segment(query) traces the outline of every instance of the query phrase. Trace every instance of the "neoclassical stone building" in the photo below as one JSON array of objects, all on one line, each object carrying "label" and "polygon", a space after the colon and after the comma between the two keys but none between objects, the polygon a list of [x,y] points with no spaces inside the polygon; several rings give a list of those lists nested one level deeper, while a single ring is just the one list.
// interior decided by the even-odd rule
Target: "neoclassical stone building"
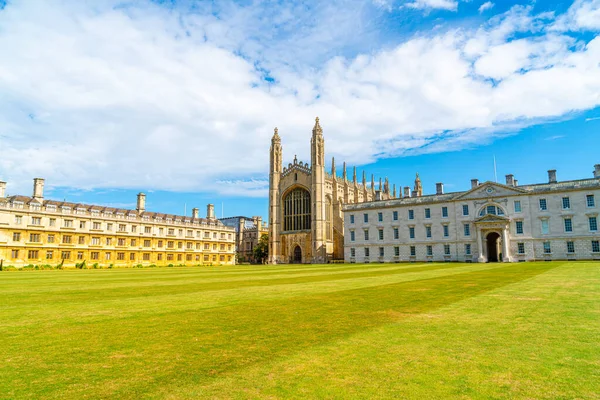
[{"label": "neoclassical stone building", "polygon": [[418,261],[505,262],[566,259],[579,260],[600,259],[600,233],[598,226],[600,207],[600,163],[593,172],[593,178],[558,182],[555,169],[548,171],[548,183],[519,185],[513,175],[506,175],[506,184],[491,182],[480,183],[475,178],[471,183],[471,190],[464,192],[444,193],[442,183],[436,184],[436,195],[409,194],[410,190],[405,187],[405,198],[345,205],[343,209],[345,217],[345,260],[349,262],[403,262]]},{"label": "neoclassical stone building", "polygon": [[311,140],[311,164],[299,161],[295,158],[287,167],[283,167],[283,156],[281,140],[276,127],[271,143],[270,156],[269,210],[269,263],[321,263],[333,259],[344,259],[344,232],[343,205],[369,202],[378,199],[388,200],[396,197],[396,189],[391,190],[388,180],[379,180],[379,190],[375,190],[375,179],[372,175],[370,186],[367,185],[366,175],[363,171],[362,184],[357,181],[356,168],[354,168],[352,180],[348,179],[345,162],[343,166],[342,178],[336,175],[335,160],[332,160],[331,173],[325,172],[325,141],[318,117],[316,118]]}]

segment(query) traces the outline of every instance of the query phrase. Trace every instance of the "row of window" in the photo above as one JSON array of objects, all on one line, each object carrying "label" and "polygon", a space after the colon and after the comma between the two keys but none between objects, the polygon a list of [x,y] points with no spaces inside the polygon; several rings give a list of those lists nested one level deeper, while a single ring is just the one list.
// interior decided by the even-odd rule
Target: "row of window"
[{"label": "row of window", "polygon": [[[479,217],[487,214],[498,215],[505,215],[504,210],[498,206],[492,205],[487,205],[480,210]],[[571,209],[571,198],[566,196],[562,198],[562,209],[567,210]],[[586,205],[590,208],[595,207],[595,196],[592,194],[586,196]],[[548,203],[546,198],[539,198],[539,209],[545,212],[548,208]],[[516,199],[513,203],[514,211],[516,214],[522,212],[521,201]],[[448,208],[447,206],[441,206],[441,212],[442,218],[449,218]],[[468,216],[470,215],[469,205],[465,204],[462,207],[462,216]],[[415,210],[409,209],[407,213],[407,220],[415,220]],[[431,219],[431,208],[424,208],[424,219]],[[384,218],[383,212],[377,212],[377,218],[378,222],[383,222]],[[398,211],[392,211],[392,220],[397,221],[399,217]],[[364,212],[363,217],[364,224],[369,222],[369,214]],[[350,216],[350,224],[355,224],[355,217],[352,213]]]},{"label": "row of window", "polygon": [[[596,216],[588,217],[588,226],[590,232],[598,232],[598,224]],[[572,218],[563,218],[564,232],[569,233],[573,232],[573,222]],[[550,234],[550,228],[549,219],[541,219],[541,234],[546,235]],[[524,232],[523,221],[515,221],[515,230],[516,234],[523,234]]]},{"label": "row of window", "polygon": [[[600,253],[600,241],[596,240],[591,241],[592,252],[596,253]],[[575,253],[575,243],[572,241],[566,241],[566,249],[567,253]],[[551,242],[547,241],[543,243],[543,250],[545,254],[552,254]],[[519,242],[517,245],[517,254],[524,255],[526,251],[525,248],[525,243]],[[433,256],[433,245],[426,245],[426,256]],[[465,244],[464,249],[465,255],[472,255],[471,248],[471,244]],[[400,247],[396,245],[393,249],[395,258],[400,256]],[[444,255],[451,255],[450,251],[451,251],[450,245],[446,244],[444,247]],[[371,249],[367,247],[363,248],[364,253],[364,257],[370,257]],[[416,246],[410,246],[410,256],[416,256]],[[379,247],[379,257],[385,257],[385,247]],[[356,248],[350,248],[350,258],[356,258]]]},{"label": "row of window", "polygon": [[[93,246],[99,246],[104,245],[109,246],[113,246],[113,238],[109,237],[104,239],[100,237],[92,237],[89,244]],[[155,243],[158,248],[162,248],[166,243],[166,248],[173,248],[184,249],[184,242],[167,241],[159,240]],[[137,246],[137,239],[117,238],[116,243],[117,246],[126,246],[129,240],[129,246],[133,247]],[[189,250],[202,250],[202,243],[185,242],[185,248]],[[41,243],[41,234],[37,233],[29,233],[29,242],[34,243]],[[62,235],[62,244],[72,244],[74,243],[72,235]],[[152,241],[148,239],[140,240],[140,244],[144,247],[152,247]],[[13,232],[13,242],[17,242],[21,241],[21,232]],[[77,243],[80,245],[86,245],[86,236],[77,236]],[[55,243],[56,238],[54,234],[47,234],[47,243]],[[209,243],[204,243],[203,250],[210,250],[211,244]],[[212,243],[212,249],[217,250],[217,243]],[[225,250],[225,244],[220,244],[220,250]],[[227,245],[228,250],[232,250],[232,244]]]},{"label": "row of window", "polygon": [[[102,230],[104,224],[100,222],[92,222],[90,226],[87,221],[79,221],[79,229],[85,229],[89,226],[93,230]],[[129,230],[127,224],[117,224],[117,232],[125,232],[138,233],[138,225],[130,225]],[[167,228],[167,235],[175,236],[176,235],[182,237],[184,234],[184,229],[178,229],[176,232],[175,228]],[[67,228],[74,228],[77,221],[70,219],[64,219],[62,222],[62,227]],[[41,217],[31,217],[30,225],[39,226],[43,225]],[[149,234],[153,234],[153,227],[149,226],[140,226],[140,233]],[[20,226],[23,222],[23,215],[15,215],[15,224]],[[51,227],[56,227],[58,221],[54,218],[50,218],[47,224]],[[220,239],[232,239],[232,234],[220,233]],[[106,231],[113,231],[114,225],[113,223],[106,223]],[[187,237],[194,237],[194,230],[188,230],[187,229],[185,233]],[[158,231],[159,236],[164,235],[166,229],[159,226]],[[205,230],[204,234],[204,238],[208,239],[211,237],[211,233]],[[198,238],[202,237],[202,231],[198,230],[195,233]],[[212,232],[212,238],[215,239],[219,237],[217,232]]]},{"label": "row of window", "polygon": [[[71,260],[74,253],[77,260],[84,260],[84,252],[60,251],[46,250],[45,255],[45,260],[51,260],[60,255],[60,259],[65,260]],[[91,251],[89,256],[92,261],[98,261],[100,260],[109,261],[113,260],[113,253],[109,252],[97,252]],[[158,261],[163,261],[163,257],[167,261],[184,261],[184,254],[165,254],[158,253],[156,259]],[[40,250],[27,250],[27,258],[31,260],[40,260]],[[200,261],[200,254],[185,254],[185,261]],[[116,252],[116,261],[126,261],[126,252]],[[217,255],[203,255],[203,261],[217,261]],[[18,259],[20,254],[21,250],[17,249],[11,250],[11,259]],[[219,261],[223,262],[232,260],[232,255],[219,255]],[[141,258],[142,261],[151,261],[151,253],[142,253]],[[137,253],[129,253],[129,261],[136,261]]]},{"label": "row of window", "polygon": [[[463,233],[465,237],[470,237],[471,233],[470,224],[463,224]],[[432,230],[431,226],[427,225],[425,227],[425,232],[426,238],[432,238]],[[409,237],[411,239],[415,239],[416,236],[415,231],[415,227],[411,226],[412,227],[408,227]],[[450,237],[449,225],[443,225],[443,237]],[[395,240],[399,240],[399,228],[395,227],[393,229],[393,237]],[[384,229],[378,229],[378,240],[384,240]],[[363,229],[364,236],[364,240],[368,241],[370,236],[369,233],[369,229]],[[350,234],[350,241],[353,242],[356,240],[355,231],[351,229]]]}]

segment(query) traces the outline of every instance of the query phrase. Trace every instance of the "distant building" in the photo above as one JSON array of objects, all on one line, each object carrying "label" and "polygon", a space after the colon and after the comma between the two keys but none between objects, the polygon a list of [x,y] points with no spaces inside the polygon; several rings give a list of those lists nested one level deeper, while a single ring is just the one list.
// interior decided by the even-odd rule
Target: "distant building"
[{"label": "distant building", "polygon": [[284,168],[281,140],[276,127],[271,143],[270,156],[269,210],[269,263],[322,263],[334,259],[342,260],[344,256],[344,223],[342,206],[346,204],[368,202],[378,199],[387,200],[396,198],[396,188],[391,189],[388,180],[383,181],[379,178],[379,190],[375,189],[375,180],[372,175],[369,187],[364,171],[361,184],[358,181],[355,167],[351,181],[347,174],[345,162],[341,177],[337,176],[335,163],[332,159],[331,173],[325,172],[325,141],[319,119],[316,118],[311,140],[311,164],[304,163],[295,159]]},{"label": "distant building", "polygon": [[236,250],[239,262],[256,262],[254,255],[254,250],[260,239],[263,234],[268,234],[267,224],[262,221],[262,217],[259,216],[255,216],[251,218],[240,216],[230,217],[219,219],[223,224],[227,226],[235,229],[235,236]]},{"label": "distant building", "polygon": [[471,190],[445,194],[441,183],[436,184],[436,195],[412,196],[408,187],[403,198],[344,205],[345,260],[349,262],[460,261],[473,262],[507,262],[541,260],[581,260],[600,259],[600,232],[598,228],[600,205],[600,164],[595,166],[593,178],[558,182],[555,169],[548,171],[548,183],[519,185],[513,175],[507,175],[505,184],[490,182],[480,183],[475,179],[471,181]]},{"label": "distant building", "polygon": [[146,196],[142,193],[138,194],[136,210],[132,210],[51,200],[44,199],[44,180],[36,177],[32,197],[19,195],[6,197],[6,182],[0,182],[0,259],[7,265],[20,266],[30,264],[57,264],[62,261],[66,267],[85,261],[88,265],[97,264],[104,266],[113,266],[187,264],[235,265],[235,230],[224,225],[215,218],[213,204],[207,205],[207,218],[200,218],[198,209],[194,207],[191,217],[145,211]]}]

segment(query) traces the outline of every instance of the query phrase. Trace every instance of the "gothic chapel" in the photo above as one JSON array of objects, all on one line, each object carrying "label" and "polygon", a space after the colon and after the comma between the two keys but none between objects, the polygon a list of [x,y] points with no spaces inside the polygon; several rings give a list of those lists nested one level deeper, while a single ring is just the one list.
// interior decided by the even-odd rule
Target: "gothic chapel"
[{"label": "gothic chapel", "polygon": [[335,160],[332,159],[331,173],[325,172],[325,142],[318,116],[312,131],[311,146],[311,164],[304,163],[295,159],[287,167],[283,167],[281,138],[276,127],[271,141],[270,156],[269,201],[269,262],[274,264],[281,263],[323,263],[333,260],[344,260],[344,230],[343,205],[396,198],[396,187],[391,192],[387,178],[384,183],[379,178],[379,189],[375,190],[375,180],[372,174],[370,185],[367,185],[366,175],[363,171],[362,184],[357,181],[356,167],[354,167],[352,180],[348,179],[345,162],[341,178],[336,175]]}]

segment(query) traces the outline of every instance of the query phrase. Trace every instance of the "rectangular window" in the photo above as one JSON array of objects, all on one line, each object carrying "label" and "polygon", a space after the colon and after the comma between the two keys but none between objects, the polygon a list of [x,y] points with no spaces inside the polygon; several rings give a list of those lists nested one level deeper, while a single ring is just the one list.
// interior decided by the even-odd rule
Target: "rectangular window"
[{"label": "rectangular window", "polygon": [[525,244],[523,242],[519,242],[518,244],[517,242],[518,254],[525,254]]},{"label": "rectangular window", "polygon": [[568,197],[563,197],[562,200],[562,208],[565,209],[570,209],[570,198]]},{"label": "rectangular window", "polygon": [[450,255],[450,245],[444,245],[444,254],[446,255]]},{"label": "rectangular window", "polygon": [[[193,231],[191,230],[187,230],[187,235],[188,237],[192,237],[193,235]],[[221,235],[221,239],[225,239],[225,235],[223,232]]]},{"label": "rectangular window", "polygon": [[443,231],[444,237],[449,237],[449,226],[447,225],[443,225]]},{"label": "rectangular window", "polygon": [[350,231],[350,241],[355,241],[355,231]]},{"label": "rectangular window", "polygon": [[70,259],[71,257],[71,252],[69,251],[62,251],[61,254],[61,259],[66,260]]},{"label": "rectangular window", "polygon": [[469,214],[469,207],[468,205],[464,205],[462,206],[463,212],[463,216],[468,216]]},{"label": "rectangular window", "polygon": [[81,252],[77,252],[77,258],[78,260],[82,260],[84,255],[84,253],[80,251]]},{"label": "rectangular window", "polygon": [[414,210],[410,209],[412,210],[408,210],[408,219],[410,220],[414,220]]},{"label": "rectangular window", "polygon": [[136,258],[136,254],[134,253],[130,253],[130,261],[135,261]]},{"label": "rectangular window", "polygon": [[400,249],[397,245],[395,248],[394,246],[394,253],[395,257],[399,257],[400,253]]},{"label": "rectangular window", "polygon": [[157,261],[162,261],[163,257],[163,254],[157,254]]},{"label": "rectangular window", "polygon": [[384,240],[384,233],[383,229],[379,229],[378,232],[378,236],[379,240]]},{"label": "rectangular window", "polygon": [[21,233],[17,232],[14,232],[13,235],[13,241],[16,241],[17,242],[21,240]]},{"label": "rectangular window", "polygon": [[396,221],[398,220],[398,211],[393,211],[393,220]]},{"label": "rectangular window", "polygon": [[178,242],[178,248],[181,249],[183,248],[183,242]]},{"label": "rectangular window", "polygon": [[19,258],[19,250],[14,249],[16,250],[11,250],[11,258],[15,259]]},{"label": "rectangular window", "polygon": [[543,243],[543,247],[545,255],[546,254],[550,254],[551,252],[551,243],[548,241],[544,242]]},{"label": "rectangular window", "polygon": [[22,216],[18,215],[16,216],[15,217],[15,224],[20,225],[22,224]]},{"label": "rectangular window", "polygon": [[54,243],[55,239],[55,236],[53,234],[49,234],[47,238],[47,242],[50,243]]},{"label": "rectangular window", "polygon": [[99,252],[91,252],[90,255],[92,260],[98,260],[99,258]]},{"label": "rectangular window", "polygon": [[368,223],[369,217],[368,219],[368,215],[366,212],[363,217],[364,219],[364,223]]},{"label": "rectangular window", "polygon": [[126,225],[124,224],[119,224],[118,227],[118,231],[121,232],[126,232]]},{"label": "rectangular window", "polygon": [[113,227],[113,224],[111,223],[107,223],[107,231],[112,231]]},{"label": "rectangular window", "polygon": [[414,239],[415,237],[415,228],[413,227],[409,227],[409,237],[410,239]]},{"label": "rectangular window", "polygon": [[364,248],[364,253],[365,257],[369,257],[370,255],[370,249],[368,248]]},{"label": "rectangular window", "polygon": [[548,234],[549,234],[549,221],[547,220],[542,220],[541,223],[541,233],[545,235]]},{"label": "rectangular window", "polygon": [[78,239],[78,244],[82,245],[85,244],[85,236],[79,236]]},{"label": "rectangular window", "polygon": [[355,217],[354,215],[350,215],[350,223],[353,224],[355,223]]},{"label": "rectangular window", "polygon": [[101,228],[101,223],[99,222],[93,222],[93,229],[98,230],[102,229]]},{"label": "rectangular window", "polygon": [[465,254],[467,255],[471,255],[471,244],[465,244]]},{"label": "rectangular window", "polygon": [[521,203],[521,201],[519,200],[515,200],[514,203],[514,211],[515,213],[519,213],[522,212]]},{"label": "rectangular window", "polygon": [[350,256],[354,258],[355,256],[355,248],[351,248],[350,251]]},{"label": "rectangular window", "polygon": [[427,246],[427,256],[432,256],[433,254],[433,250],[431,245],[427,245],[426,248]]},{"label": "rectangular window", "polygon": [[364,240],[367,241],[369,240],[369,232],[368,230],[364,230]]},{"label": "rectangular window", "polygon": [[596,253],[600,252],[600,241],[596,240],[593,240],[595,241],[592,241],[592,252]]},{"label": "rectangular window", "polygon": [[465,237],[469,237],[470,235],[470,224],[464,224],[464,235]]},{"label": "rectangular window", "polygon": [[92,245],[100,245],[100,237],[92,237],[91,244]]},{"label": "rectangular window", "polygon": [[379,247],[379,257],[384,257],[384,247]]},{"label": "rectangular window", "polygon": [[137,227],[136,225],[132,225],[131,227],[131,231],[132,233],[136,233],[137,231]]},{"label": "rectangular window", "polygon": [[414,256],[412,257],[416,256],[416,247],[414,246],[410,246],[410,256]]},{"label": "rectangular window", "polygon": [[157,247],[160,248],[164,247],[163,246],[163,241],[161,240],[160,239],[157,243]]},{"label": "rectangular window", "polygon": [[427,226],[425,227],[426,229],[426,236],[427,238],[431,238],[432,237],[432,233],[431,226]]},{"label": "rectangular window", "polygon": [[425,208],[424,213],[424,215],[426,219],[430,219],[431,217],[431,212],[430,208]]},{"label": "rectangular window", "polygon": [[31,259],[37,259],[39,256],[39,251],[37,250],[29,250],[28,253],[28,258]]},{"label": "rectangular window", "polygon": [[123,252],[117,252],[117,260],[120,261],[124,261],[125,259],[125,253]]},{"label": "rectangular window", "polygon": [[[167,261],[173,261],[174,257],[173,258],[173,254],[167,254]],[[209,256],[207,255],[205,255],[204,258],[205,261],[208,261]]]},{"label": "rectangular window", "polygon": [[48,250],[46,253],[46,259],[51,260],[49,259],[53,259],[53,250]]},{"label": "rectangular window", "polygon": [[137,242],[136,243],[136,239],[131,239],[130,244],[131,247],[136,246]]},{"label": "rectangular window", "polygon": [[151,241],[149,240],[144,240],[144,247],[151,247]]},{"label": "rectangular window", "polygon": [[393,228],[394,239],[399,239],[399,229],[397,228]]},{"label": "rectangular window", "polygon": [[590,231],[592,231],[594,232],[598,230],[597,221],[597,217],[589,217],[589,225]]},{"label": "rectangular window", "polygon": [[144,233],[147,234],[151,234],[152,230],[152,228],[147,226],[145,227],[144,228]]},{"label": "rectangular window", "polygon": [[56,219],[54,218],[50,218],[49,221],[49,226],[52,227],[56,226]]},{"label": "rectangular window", "polygon": [[594,195],[587,195],[586,197],[586,201],[587,207],[595,207],[595,200]]},{"label": "rectangular window", "polygon": [[84,221],[80,221],[80,229],[85,229],[86,225],[86,222]]},{"label": "rectangular window", "polygon": [[573,230],[572,224],[572,220],[569,218],[565,218],[564,221],[564,226],[565,232],[572,232]]},{"label": "rectangular window", "polygon": [[39,234],[30,234],[29,242],[39,243],[41,240],[40,241],[41,235]]},{"label": "rectangular window", "polygon": [[567,253],[573,253],[575,252],[575,248],[574,243],[573,241],[568,241],[567,244]]},{"label": "rectangular window", "polygon": [[41,225],[41,218],[39,217],[32,217],[31,220],[31,224],[34,225]]},{"label": "rectangular window", "polygon": [[383,214],[384,213],[380,212],[378,214],[378,220],[379,222],[383,222]]},{"label": "rectangular window", "polygon": [[541,199],[539,199],[539,206],[540,210],[544,211],[547,210],[547,202],[545,198]]},{"label": "rectangular window", "polygon": [[442,207],[442,216],[443,218],[447,218],[448,216],[448,208],[446,207]]},{"label": "rectangular window", "polygon": [[72,228],[73,226],[73,220],[64,220],[63,222],[63,226],[67,228]]},{"label": "rectangular window", "polygon": [[68,244],[72,243],[72,237],[69,235],[64,235],[62,239],[63,239],[61,243]]},{"label": "rectangular window", "polygon": [[106,252],[105,254],[105,258],[106,260],[110,260],[111,258],[111,254],[110,252]]},{"label": "rectangular window", "polygon": [[523,234],[523,221],[517,221],[515,222],[516,226],[516,234]]},{"label": "rectangular window", "polygon": [[[143,260],[145,261],[149,261],[150,259],[150,253],[143,253]],[[191,260],[191,256],[190,254],[190,258]]]}]

